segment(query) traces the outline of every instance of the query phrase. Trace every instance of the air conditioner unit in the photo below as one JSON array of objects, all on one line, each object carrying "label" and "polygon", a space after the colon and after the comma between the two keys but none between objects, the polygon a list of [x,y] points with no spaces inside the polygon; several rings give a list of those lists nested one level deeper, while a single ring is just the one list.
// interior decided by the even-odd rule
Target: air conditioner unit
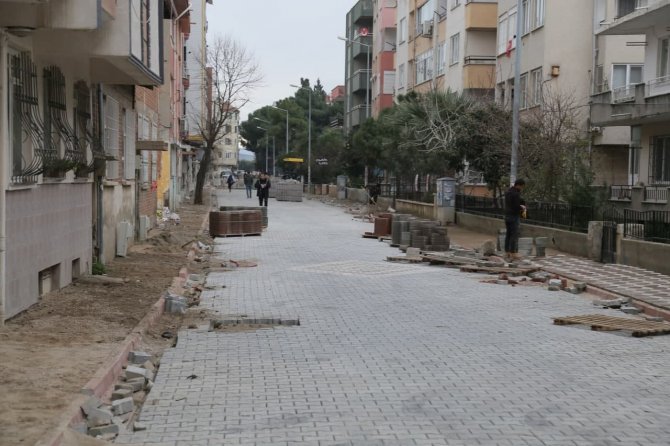
[{"label": "air conditioner unit", "polygon": [[432,36],[433,32],[433,21],[424,21],[422,25],[421,32],[422,36],[428,37]]}]

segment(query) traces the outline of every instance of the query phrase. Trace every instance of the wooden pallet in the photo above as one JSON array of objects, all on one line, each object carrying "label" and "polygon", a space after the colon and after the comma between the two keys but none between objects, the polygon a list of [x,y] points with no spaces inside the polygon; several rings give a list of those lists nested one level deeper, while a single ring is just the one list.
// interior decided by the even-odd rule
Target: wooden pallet
[{"label": "wooden pallet", "polygon": [[581,315],[579,316],[571,316],[554,318],[554,325],[590,325],[592,330],[597,331],[631,331],[633,337],[641,337],[659,335],[670,334],[670,325],[662,322],[654,322],[642,320],[600,315]]},{"label": "wooden pallet", "polygon": [[244,233],[242,234],[224,234],[212,236],[215,237],[225,238],[238,237],[259,236],[263,235],[260,233]]},{"label": "wooden pallet", "polygon": [[421,256],[424,261],[428,262],[433,265],[454,265],[458,266],[465,265],[473,265],[477,260],[473,258],[458,257],[452,256],[444,256],[429,254],[422,254]]},{"label": "wooden pallet", "polygon": [[372,233],[367,232],[363,234],[362,237],[368,239],[378,239],[379,237],[379,235],[376,235]]},{"label": "wooden pallet", "polygon": [[389,256],[385,259],[389,262],[393,262],[414,263],[423,263],[423,259],[421,257],[415,256]]},{"label": "wooden pallet", "polygon": [[459,269],[463,272],[474,273],[497,274],[501,274],[503,273],[514,276],[523,276],[540,270],[536,267],[519,267],[515,268],[509,267],[489,267],[474,265],[464,265]]}]

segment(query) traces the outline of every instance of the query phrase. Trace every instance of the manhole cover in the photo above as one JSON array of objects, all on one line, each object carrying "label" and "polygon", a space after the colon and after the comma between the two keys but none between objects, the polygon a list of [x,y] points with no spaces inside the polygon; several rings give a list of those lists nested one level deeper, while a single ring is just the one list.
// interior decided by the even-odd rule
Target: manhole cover
[{"label": "manhole cover", "polygon": [[364,277],[375,276],[392,276],[432,272],[437,271],[429,267],[400,264],[392,264],[385,262],[346,261],[334,262],[311,265],[293,268],[294,271],[336,274],[346,276],[360,276]]}]

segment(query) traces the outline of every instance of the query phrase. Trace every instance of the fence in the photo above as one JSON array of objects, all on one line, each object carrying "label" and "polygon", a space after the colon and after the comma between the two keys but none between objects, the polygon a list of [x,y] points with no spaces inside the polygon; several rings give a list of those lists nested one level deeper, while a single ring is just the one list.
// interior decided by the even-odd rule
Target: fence
[{"label": "fence", "polygon": [[[594,220],[595,214],[594,208],[589,206],[577,206],[566,203],[532,202],[527,202],[527,219],[523,220],[524,223],[584,233],[588,232],[588,222]],[[504,201],[502,197],[496,198],[478,197],[462,195],[457,195],[456,206],[459,211],[498,218],[504,218]]]},{"label": "fence", "polygon": [[417,189],[413,183],[404,182],[400,182],[396,185],[395,183],[384,183],[380,184],[380,196],[384,197],[409,200],[426,203],[434,203],[434,195],[436,192],[436,183],[432,182],[429,185],[427,190],[421,190],[420,186],[426,187],[425,181],[418,181],[419,188]]},{"label": "fence", "polygon": [[670,243],[670,211],[638,211],[630,209],[624,210],[624,237],[639,239],[647,241],[662,243]]}]

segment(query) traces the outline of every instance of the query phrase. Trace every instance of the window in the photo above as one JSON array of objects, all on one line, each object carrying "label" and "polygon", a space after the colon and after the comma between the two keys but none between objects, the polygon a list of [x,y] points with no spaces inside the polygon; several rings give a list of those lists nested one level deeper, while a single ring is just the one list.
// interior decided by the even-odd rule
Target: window
[{"label": "window", "polygon": [[141,164],[140,181],[145,189],[149,182],[149,164],[150,166],[149,152],[145,150],[146,151],[141,151]]},{"label": "window", "polygon": [[542,81],[543,83],[542,74],[542,69],[538,68],[531,72],[529,106],[536,106],[542,104]]},{"label": "window", "polygon": [[124,153],[124,176],[126,180],[131,180],[135,178],[135,164],[136,159],[135,146],[135,120],[131,111],[124,109],[123,112],[123,120],[125,124]]},{"label": "window", "polygon": [[398,80],[399,88],[404,88],[405,86],[406,81],[405,64],[400,64],[398,68]]},{"label": "window", "polygon": [[451,0],[451,9],[453,9],[460,5],[461,4],[461,0]]},{"label": "window", "polygon": [[633,12],[637,9],[647,7],[647,0],[618,0],[618,4],[617,13],[618,17],[624,16]]},{"label": "window", "polygon": [[224,132],[224,134],[228,134],[230,133],[232,129],[231,125],[225,125]]},{"label": "window", "polygon": [[104,96],[103,101],[105,126],[104,129],[104,145],[106,154],[115,159],[106,161],[106,177],[109,179],[117,179],[119,176],[119,166],[118,159],[120,158],[119,149],[119,103],[113,98],[109,96]]},{"label": "window", "polygon": [[500,82],[497,86],[498,98],[498,104],[501,106],[506,106],[505,99],[505,84]]},{"label": "window", "polygon": [[415,84],[417,85],[432,79],[433,61],[433,54],[432,49],[417,56],[415,63],[416,65],[416,80]]},{"label": "window", "polygon": [[510,50],[514,49],[516,45],[515,37],[516,33],[516,20],[517,14],[515,8],[499,18],[498,33],[498,54],[500,55],[505,53]]},{"label": "window", "polygon": [[659,66],[658,78],[663,77],[670,76],[670,36],[660,40],[659,43],[659,51],[660,49],[659,61],[658,68]]},{"label": "window", "polygon": [[520,87],[519,85],[520,94],[519,98],[520,102],[520,108],[523,109],[528,107],[528,73],[523,73],[520,78]]},{"label": "window", "polygon": [[538,28],[544,25],[545,9],[545,0],[535,0],[535,14],[533,28]]},{"label": "window", "polygon": [[531,3],[531,0],[522,0],[521,8],[522,31],[522,35],[528,34],[531,30],[531,11],[529,7]]},{"label": "window", "polygon": [[652,154],[651,159],[651,167],[650,171],[651,175],[650,181],[652,184],[665,183],[670,183],[670,136],[662,136],[653,138]]},{"label": "window", "polygon": [[24,173],[24,168],[33,164],[33,153],[32,138],[22,119],[22,105],[20,99],[25,96],[23,93],[27,86],[23,84],[26,82],[25,76],[20,75],[25,59],[30,59],[27,54],[18,54],[10,51],[8,69],[10,88],[8,97],[10,118],[9,126],[11,150],[12,180],[13,183],[20,182]]},{"label": "window", "polygon": [[157,180],[158,178],[158,153],[156,152],[152,152],[151,154],[150,152],[151,158],[151,180],[152,182]]},{"label": "window", "polygon": [[615,89],[628,86],[628,85],[637,84],[642,82],[642,71],[643,67],[642,65],[624,64],[614,64],[612,71],[612,89]]},{"label": "window", "polygon": [[233,157],[233,153],[231,152],[226,152],[225,154],[225,158],[228,159],[234,158]]},{"label": "window", "polygon": [[594,93],[596,94],[601,93],[608,90],[605,84],[604,73],[604,66],[601,64],[596,65],[594,75]]},{"label": "window", "polygon": [[434,7],[434,0],[428,0],[425,4],[418,9],[416,15],[416,23],[417,35],[421,35],[423,23],[428,21],[432,21],[435,10]]},{"label": "window", "polygon": [[460,37],[460,32],[450,37],[450,56],[449,60],[451,65],[459,63]]},{"label": "window", "polygon": [[445,73],[446,63],[446,48],[447,50],[446,41],[439,44],[437,51],[437,75],[441,75]]},{"label": "window", "polygon": [[232,145],[232,140],[229,138],[225,138],[224,143],[226,145]]},{"label": "window", "polygon": [[398,27],[398,39],[399,43],[402,43],[406,41],[407,33],[407,22],[406,17],[404,17],[400,19]]}]

